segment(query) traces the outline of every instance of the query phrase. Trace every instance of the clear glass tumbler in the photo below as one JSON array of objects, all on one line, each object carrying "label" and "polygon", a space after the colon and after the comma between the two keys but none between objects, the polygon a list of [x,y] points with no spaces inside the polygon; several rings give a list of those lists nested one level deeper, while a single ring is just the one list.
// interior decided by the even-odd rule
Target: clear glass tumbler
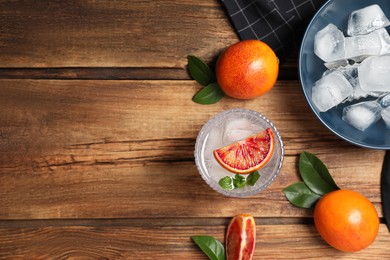
[{"label": "clear glass tumbler", "polygon": [[[280,171],[282,166],[284,155],[283,143],[279,132],[271,121],[256,111],[245,109],[231,109],[222,112],[211,118],[202,128],[197,137],[195,147],[195,162],[201,176],[209,186],[218,192],[226,196],[233,197],[240,197],[251,196],[265,189],[276,178]],[[272,129],[274,136],[274,151],[271,160],[264,167],[259,170],[260,177],[254,186],[246,185],[245,187],[231,190],[225,190],[219,184],[220,179],[227,176],[234,178],[235,174],[224,169],[214,158],[213,151],[237,141],[238,141],[264,130],[268,128]]]}]

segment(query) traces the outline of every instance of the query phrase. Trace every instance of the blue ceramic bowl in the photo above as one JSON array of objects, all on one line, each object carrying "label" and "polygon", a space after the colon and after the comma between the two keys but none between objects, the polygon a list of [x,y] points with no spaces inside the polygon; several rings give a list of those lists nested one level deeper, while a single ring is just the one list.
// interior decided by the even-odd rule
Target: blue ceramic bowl
[{"label": "blue ceramic bowl", "polygon": [[347,22],[348,16],[352,11],[374,4],[378,4],[382,9],[387,17],[390,18],[390,0],[330,0],[323,5],[318,11],[308,26],[301,45],[299,60],[299,69],[300,79],[304,94],[309,105],[320,121],[331,131],[341,138],[358,146],[375,149],[381,149],[385,150],[390,149],[390,129],[387,129],[382,119],[363,132],[356,129],[345,122],[341,119],[342,111],[344,107],[351,104],[351,102],[340,105],[326,112],[319,112],[311,100],[311,91],[313,83],[318,80],[326,69],[322,60],[315,55],[313,51],[313,47],[314,37],[316,33],[330,23],[334,24],[345,33],[347,28]]}]

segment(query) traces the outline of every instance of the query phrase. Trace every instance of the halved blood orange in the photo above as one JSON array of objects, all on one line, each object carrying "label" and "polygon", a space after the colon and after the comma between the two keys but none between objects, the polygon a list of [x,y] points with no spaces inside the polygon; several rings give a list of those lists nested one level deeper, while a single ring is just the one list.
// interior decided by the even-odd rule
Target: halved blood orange
[{"label": "halved blood orange", "polygon": [[221,166],[227,170],[234,173],[239,174],[248,174],[260,169],[266,165],[270,160],[273,154],[274,148],[274,138],[272,130],[269,127],[265,130],[260,132],[245,139],[216,150],[214,152],[214,156]]},{"label": "halved blood orange", "polygon": [[232,219],[229,225],[227,230],[225,242],[226,252],[226,256],[227,260],[248,260],[252,259],[254,253],[256,240],[256,225],[253,216],[246,214],[239,214]]}]

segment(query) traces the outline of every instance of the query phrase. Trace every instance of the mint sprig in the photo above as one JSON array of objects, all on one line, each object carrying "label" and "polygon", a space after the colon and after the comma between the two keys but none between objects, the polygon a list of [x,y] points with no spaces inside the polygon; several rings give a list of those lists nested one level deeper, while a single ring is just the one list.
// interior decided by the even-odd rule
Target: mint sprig
[{"label": "mint sprig", "polygon": [[204,86],[192,99],[195,102],[199,104],[213,104],[218,102],[225,95],[217,83],[216,78],[214,73],[207,64],[197,57],[192,55],[187,56],[188,64],[189,75],[201,85]]},{"label": "mint sprig", "polygon": [[239,174],[236,174],[233,178],[229,176],[226,176],[220,179],[219,184],[222,189],[227,190],[231,190],[243,188],[247,185],[252,186],[254,186],[260,177],[260,175],[258,171],[254,171],[245,178],[245,177]]},{"label": "mint sprig", "polygon": [[338,190],[339,188],[333,179],[324,163],[318,158],[314,155],[308,152],[302,152],[300,156],[299,165],[299,171],[303,182],[299,182],[291,185],[284,189],[283,191],[286,197],[290,203],[298,207],[307,208],[312,208],[322,196],[332,191]]},{"label": "mint sprig", "polygon": [[247,183],[247,185],[254,186],[256,182],[257,182],[260,177],[260,175],[258,171],[256,171],[252,173],[247,177],[246,181]]},{"label": "mint sprig", "polygon": [[245,187],[246,183],[246,178],[241,175],[238,174],[237,173],[233,179],[233,183],[235,188],[238,189]]},{"label": "mint sprig", "polygon": [[226,176],[224,177],[219,180],[219,184],[222,189],[227,190],[234,190],[235,188],[233,180],[234,179],[229,176]]}]

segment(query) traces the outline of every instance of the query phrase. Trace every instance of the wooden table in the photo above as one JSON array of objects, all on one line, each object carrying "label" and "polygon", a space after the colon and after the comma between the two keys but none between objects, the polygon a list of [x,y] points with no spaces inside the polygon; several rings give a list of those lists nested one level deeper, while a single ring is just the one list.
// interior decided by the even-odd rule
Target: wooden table
[{"label": "wooden table", "polygon": [[[211,235],[222,241],[228,223],[234,215],[245,212],[255,216],[257,224],[257,241],[254,259],[390,259],[390,235],[383,221],[379,183],[384,152],[356,147],[336,137],[318,121],[305,102],[297,75],[297,54],[293,54],[281,67],[279,80],[271,92],[255,100],[241,101],[226,97],[219,103],[209,106],[194,104],[190,99],[201,88],[187,73],[187,55],[194,54],[212,65],[223,49],[239,40],[219,0],[87,1],[0,1],[0,258],[37,259],[71,258],[148,259],[207,259],[189,237],[201,234]],[[229,108],[246,108],[258,111],[273,121],[281,133],[285,147],[285,159],[280,175],[266,190],[255,196],[241,199],[224,197],[211,189],[201,178],[195,166],[193,153],[196,136],[204,123],[213,115]],[[302,151],[312,152],[325,162],[339,187],[360,191],[374,203],[382,222],[376,241],[368,249],[352,254],[342,253],[328,246],[319,236],[314,227],[312,211],[294,207],[285,199],[282,189],[298,180],[297,160]]]}]

